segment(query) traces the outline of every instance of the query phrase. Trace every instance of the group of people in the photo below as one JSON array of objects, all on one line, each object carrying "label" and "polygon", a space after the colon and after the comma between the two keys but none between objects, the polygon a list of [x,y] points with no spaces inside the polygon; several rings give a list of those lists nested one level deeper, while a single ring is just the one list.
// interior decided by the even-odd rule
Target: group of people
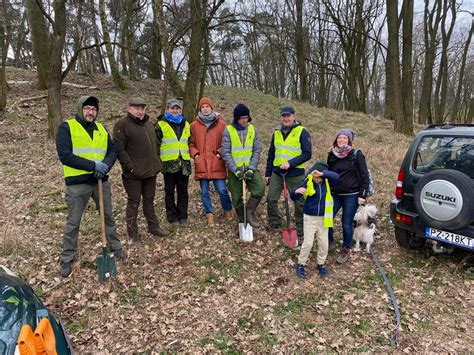
[{"label": "group of people", "polygon": [[[254,228],[261,227],[255,213],[265,193],[265,184],[269,186],[267,196],[268,230],[278,230],[285,224],[279,212],[278,203],[285,182],[295,206],[295,218],[298,237],[305,237],[295,269],[297,277],[306,277],[306,266],[316,234],[318,243],[317,262],[320,277],[328,276],[325,263],[330,243],[334,245],[333,218],[342,207],[343,246],[337,261],[342,264],[348,260],[352,244],[352,221],[359,205],[365,203],[370,182],[364,154],[353,146],[354,134],[350,129],[339,130],[326,162],[318,161],[305,173],[304,165],[312,156],[311,135],[296,117],[294,107],[287,106],[280,108],[280,124],[275,128],[269,148],[264,179],[258,169],[262,151],[259,132],[253,124],[249,108],[240,102],[234,109],[232,122],[227,124],[214,107],[212,100],[204,96],[199,102],[199,111],[193,122],[189,123],[182,114],[182,103],[177,99],[167,100],[165,113],[158,116],[154,124],[146,112],[147,102],[140,97],[129,99],[126,116],[115,123],[112,138],[102,124],[96,121],[99,110],[99,100],[91,95],[78,98],[76,116],[62,123],[57,130],[56,145],[59,158],[64,167],[68,213],[63,238],[63,248],[60,258],[60,273],[62,277],[69,277],[77,252],[79,227],[83,213],[91,196],[98,205],[98,179],[103,181],[104,211],[107,242],[116,259],[123,261],[128,257],[117,235],[112,209],[111,190],[107,175],[118,158],[122,168],[122,182],[127,195],[126,219],[127,233],[134,243],[141,243],[143,238],[136,222],[141,201],[149,233],[155,236],[166,237],[171,233],[159,224],[154,207],[157,173],[162,172],[164,181],[166,218],[170,224],[178,228],[188,227],[188,185],[194,161],[194,179],[199,182],[201,198],[208,226],[214,225],[215,214],[210,193],[211,181],[218,194],[225,219],[232,220],[235,212],[241,224],[245,220]],[[243,204],[243,183],[247,187],[250,194],[245,210]]]}]

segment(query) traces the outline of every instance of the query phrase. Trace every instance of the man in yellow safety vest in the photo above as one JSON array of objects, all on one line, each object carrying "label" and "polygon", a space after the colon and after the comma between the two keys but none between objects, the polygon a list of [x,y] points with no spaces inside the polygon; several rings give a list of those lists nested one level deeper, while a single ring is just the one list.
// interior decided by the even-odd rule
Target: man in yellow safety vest
[{"label": "man in yellow safety vest", "polygon": [[116,149],[110,136],[102,124],[96,121],[99,109],[99,100],[92,96],[83,96],[78,99],[77,106],[77,112],[74,118],[69,119],[59,125],[56,137],[56,147],[59,158],[64,167],[64,173],[66,188],[66,201],[68,208],[68,214],[63,237],[63,250],[60,257],[61,263],[60,273],[62,277],[68,277],[72,271],[72,265],[77,253],[79,227],[83,213],[91,196],[97,205],[99,205],[98,179],[103,180],[105,226],[106,230],[106,236],[109,248],[118,260],[126,260],[126,255],[116,233],[116,226],[112,211],[111,188],[107,175],[117,159]]},{"label": "man in yellow safety vest", "polygon": [[[296,118],[294,108],[290,106],[281,107],[280,114],[281,125],[277,126],[273,135],[268,153],[265,177],[266,182],[269,186],[267,197],[267,207],[269,227],[270,230],[275,230],[281,227],[282,223],[277,204],[283,189],[283,177],[285,178],[288,190],[292,190],[303,182],[305,174],[304,163],[311,159],[312,150],[310,133],[301,124]],[[298,237],[303,237],[303,205],[301,201],[295,202],[295,217]]]},{"label": "man in yellow safety vest", "polygon": [[241,223],[244,221],[244,211],[242,201],[242,195],[243,191],[242,180],[244,179],[251,196],[248,201],[247,208],[247,220],[253,228],[257,228],[260,226],[254,214],[256,209],[264,194],[265,188],[262,178],[258,169],[258,164],[260,159],[261,149],[259,134],[253,124],[249,124],[252,120],[249,108],[245,105],[241,103],[234,108],[232,123],[225,128],[223,132],[221,146],[221,154],[226,164],[229,171],[228,176],[228,187],[232,196],[232,202]]}]

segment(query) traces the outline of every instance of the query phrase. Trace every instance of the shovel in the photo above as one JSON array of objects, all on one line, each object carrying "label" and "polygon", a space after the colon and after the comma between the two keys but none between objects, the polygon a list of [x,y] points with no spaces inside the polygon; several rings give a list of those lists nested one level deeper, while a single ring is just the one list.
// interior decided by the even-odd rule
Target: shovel
[{"label": "shovel", "polygon": [[240,240],[249,242],[253,241],[253,229],[251,225],[247,223],[246,204],[247,203],[246,198],[247,193],[246,188],[245,179],[242,179],[243,199],[243,205],[244,223],[239,223],[239,238]]},{"label": "shovel", "polygon": [[101,232],[102,252],[96,259],[98,275],[99,282],[104,283],[108,279],[116,275],[116,265],[113,253],[108,252],[106,240],[104,209],[103,188],[103,184],[101,179],[98,180],[99,200],[99,207],[101,227]]},{"label": "shovel", "polygon": [[298,240],[297,233],[296,229],[290,227],[290,211],[289,204],[288,191],[286,183],[286,174],[282,174],[283,182],[283,186],[284,200],[286,213],[287,227],[282,230],[282,236],[283,242],[287,247],[292,248],[296,248],[298,245]]}]

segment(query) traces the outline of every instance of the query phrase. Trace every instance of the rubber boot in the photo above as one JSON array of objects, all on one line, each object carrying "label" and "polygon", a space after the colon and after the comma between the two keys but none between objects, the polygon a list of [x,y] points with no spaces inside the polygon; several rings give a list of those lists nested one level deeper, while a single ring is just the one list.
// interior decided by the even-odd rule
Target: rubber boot
[{"label": "rubber boot", "polygon": [[247,220],[250,225],[254,228],[259,228],[260,224],[256,219],[254,214],[258,205],[260,204],[261,198],[258,198],[251,196],[247,204]]},{"label": "rubber boot", "polygon": [[239,220],[239,223],[243,223],[244,221],[244,211],[243,206],[239,208],[236,208],[235,210]]}]

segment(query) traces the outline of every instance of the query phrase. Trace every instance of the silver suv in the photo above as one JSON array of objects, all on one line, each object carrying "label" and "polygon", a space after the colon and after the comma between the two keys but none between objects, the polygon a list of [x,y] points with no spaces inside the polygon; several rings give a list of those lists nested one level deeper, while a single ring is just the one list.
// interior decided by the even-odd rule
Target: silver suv
[{"label": "silver suv", "polygon": [[474,125],[462,125],[444,124],[442,125],[430,125],[420,132],[414,139],[406,154],[397,178],[395,196],[391,204],[390,215],[392,222],[395,226],[395,238],[400,246],[410,248],[421,248],[427,240],[431,241],[434,252],[452,252],[457,247],[472,251],[474,250]]}]

